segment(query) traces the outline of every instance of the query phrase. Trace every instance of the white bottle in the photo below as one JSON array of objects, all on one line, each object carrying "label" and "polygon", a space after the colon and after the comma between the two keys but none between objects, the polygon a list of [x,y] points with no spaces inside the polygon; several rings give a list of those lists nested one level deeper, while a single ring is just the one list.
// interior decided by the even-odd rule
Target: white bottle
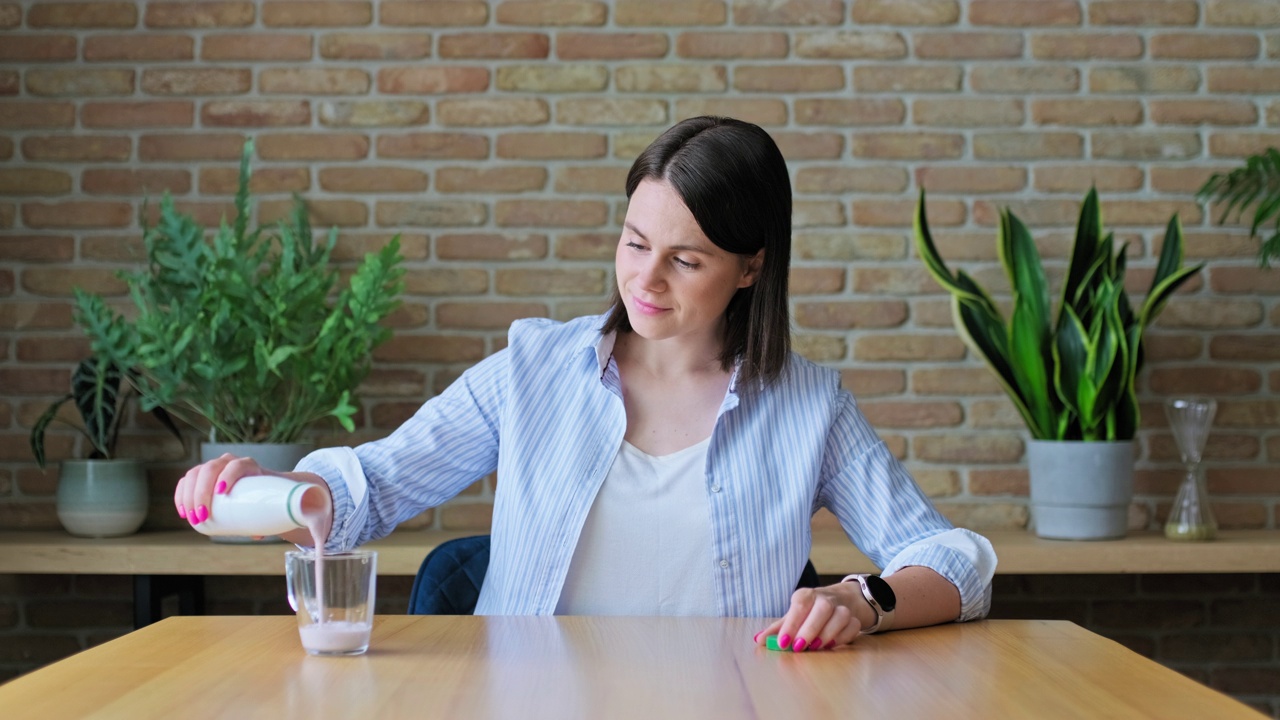
[{"label": "white bottle", "polygon": [[280,534],[301,528],[308,528],[318,520],[327,517],[329,510],[329,499],[323,488],[317,485],[274,476],[250,476],[239,479],[226,494],[213,495],[209,519],[193,526],[197,531],[210,536],[238,535],[245,536],[267,536]]}]

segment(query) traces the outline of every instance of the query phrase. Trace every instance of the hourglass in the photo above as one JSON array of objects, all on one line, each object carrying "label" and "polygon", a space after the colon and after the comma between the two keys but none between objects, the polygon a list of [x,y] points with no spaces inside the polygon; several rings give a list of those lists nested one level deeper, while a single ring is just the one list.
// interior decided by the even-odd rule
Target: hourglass
[{"label": "hourglass", "polygon": [[1200,541],[1212,540],[1216,535],[1217,527],[1208,498],[1202,461],[1202,454],[1216,410],[1216,400],[1204,397],[1169,398],[1165,403],[1165,410],[1185,467],[1185,475],[1176,496],[1164,529],[1166,537],[1173,540]]}]

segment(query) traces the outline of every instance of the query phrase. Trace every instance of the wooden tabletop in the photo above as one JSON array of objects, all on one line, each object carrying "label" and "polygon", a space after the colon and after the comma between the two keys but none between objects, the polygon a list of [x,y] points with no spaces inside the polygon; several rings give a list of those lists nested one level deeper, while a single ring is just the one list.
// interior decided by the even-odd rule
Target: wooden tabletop
[{"label": "wooden tabletop", "polygon": [[[124,538],[104,539],[77,538],[60,531],[32,532],[0,532],[0,573],[255,575],[283,575],[283,553],[293,546],[282,543],[247,545],[216,543],[194,531],[144,532]],[[996,531],[984,533],[992,542],[999,558],[998,574],[1162,573],[1211,573],[1280,572],[1280,530],[1223,531],[1217,541],[1201,543],[1172,542],[1157,533],[1139,532],[1119,541],[1076,542],[1044,540],[1027,531]],[[402,531],[366,546],[379,551],[379,572],[383,575],[414,575],[426,553],[443,541],[476,532]],[[877,570],[839,530],[815,530],[811,559],[821,575],[839,575]]]},{"label": "wooden tabletop", "polygon": [[1246,706],[1078,626],[1064,621],[982,621],[863,637],[852,647],[806,654],[769,651],[750,643],[764,621],[738,618],[649,618],[382,616],[376,618],[370,652],[355,658],[312,658],[301,651],[294,617],[173,617],[1,685],[0,702],[7,720],[94,717],[145,719],[262,718],[338,719],[361,718],[634,718],[672,720],[684,718],[1013,718],[1176,717],[1225,719],[1264,717]]}]

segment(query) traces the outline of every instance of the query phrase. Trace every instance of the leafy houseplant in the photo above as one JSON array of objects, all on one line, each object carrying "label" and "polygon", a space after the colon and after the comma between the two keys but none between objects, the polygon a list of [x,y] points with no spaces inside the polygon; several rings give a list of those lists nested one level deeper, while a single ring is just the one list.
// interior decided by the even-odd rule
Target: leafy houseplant
[{"label": "leafy houseplant", "polygon": [[[58,417],[59,410],[68,401],[72,401],[79,412],[83,425],[69,424],[81,431],[91,445],[87,460],[65,460],[61,463],[57,499],[57,516],[71,534],[95,537],[127,535],[137,530],[145,519],[147,508],[147,484],[142,464],[135,460],[122,460],[117,457],[116,446],[126,404],[129,398],[129,387],[123,382],[126,373],[109,361],[97,356],[90,356],[81,362],[72,374],[71,391],[54,402],[38,419],[32,428],[30,443],[33,454],[42,470],[46,465],[45,438],[48,428]],[[155,408],[152,414],[181,441],[181,434],[162,408]]]},{"label": "leafy houseplant", "polygon": [[1245,166],[1224,174],[1216,173],[1210,177],[1197,193],[1199,198],[1218,203],[1225,203],[1219,222],[1224,222],[1233,211],[1243,214],[1250,206],[1254,207],[1250,230],[1250,237],[1258,237],[1260,229],[1267,225],[1272,225],[1269,237],[1264,239],[1259,250],[1259,260],[1262,267],[1269,267],[1271,260],[1280,259],[1280,152],[1275,148],[1268,148],[1262,152],[1247,158]]},{"label": "leafy houseplant", "polygon": [[349,431],[354,430],[352,393],[370,371],[372,350],[391,334],[378,324],[396,307],[402,286],[398,235],[378,252],[366,255],[344,288],[336,290],[339,275],[329,262],[337,234],[334,228],[323,243],[315,243],[304,202],[296,195],[290,216],[271,227],[250,228],[249,168],[254,146],[251,139],[243,146],[233,222],[222,222],[210,241],[194,219],[177,211],[169,195],[162,197],[157,225],[145,230],[146,268],[123,274],[136,310],[131,320],[113,311],[99,296],[76,293],[76,319],[90,336],[94,352],[120,367],[136,368],[133,380],[145,410],[162,407],[184,421],[209,427],[210,440],[237,443],[293,443],[310,424],[331,416]]},{"label": "leafy houseplant", "polygon": [[[1083,451],[1093,462],[1103,450],[1100,444],[1113,443],[1119,472],[1128,472],[1129,490],[1114,494],[1131,495],[1132,460],[1130,443],[1138,426],[1139,412],[1134,382],[1142,363],[1142,335],[1175,291],[1202,267],[1184,267],[1181,223],[1175,214],[1168,223],[1164,243],[1147,296],[1138,311],[1133,310],[1124,287],[1126,264],[1125,245],[1116,252],[1112,233],[1104,233],[1096,190],[1091,189],[1085,196],[1078,220],[1074,244],[1055,319],[1052,314],[1048,284],[1037,248],[1027,227],[1008,208],[1001,210],[997,240],[998,256],[1012,286],[1013,306],[1008,322],[990,294],[962,269],[952,274],[939,253],[928,228],[923,190],[915,214],[915,245],[930,274],[951,294],[955,326],[967,344],[987,361],[1025,422],[1033,439],[1030,447],[1032,493],[1039,533],[1047,537],[1072,537],[1071,530],[1046,529],[1048,516],[1038,499],[1036,455],[1046,447],[1037,441],[1082,441]],[[1098,537],[1124,535],[1128,498],[1114,503]],[[1056,462],[1060,469],[1079,475],[1092,474],[1088,464]],[[1082,522],[1073,511],[1060,519],[1068,525]],[[1100,483],[1100,490],[1114,493],[1115,484]]]}]

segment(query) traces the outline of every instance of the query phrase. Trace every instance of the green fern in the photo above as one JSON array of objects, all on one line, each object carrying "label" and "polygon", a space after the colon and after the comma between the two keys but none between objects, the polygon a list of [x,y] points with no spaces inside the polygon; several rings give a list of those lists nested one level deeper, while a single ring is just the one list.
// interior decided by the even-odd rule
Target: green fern
[{"label": "green fern", "polygon": [[1268,148],[1261,153],[1247,158],[1245,166],[1224,174],[1215,172],[1198,192],[1198,197],[1216,203],[1225,204],[1218,222],[1223,224],[1234,211],[1239,216],[1253,206],[1253,215],[1250,228],[1250,237],[1260,237],[1260,230],[1270,226],[1259,250],[1259,259],[1261,267],[1269,267],[1272,259],[1280,259],[1280,151],[1274,148]]}]

